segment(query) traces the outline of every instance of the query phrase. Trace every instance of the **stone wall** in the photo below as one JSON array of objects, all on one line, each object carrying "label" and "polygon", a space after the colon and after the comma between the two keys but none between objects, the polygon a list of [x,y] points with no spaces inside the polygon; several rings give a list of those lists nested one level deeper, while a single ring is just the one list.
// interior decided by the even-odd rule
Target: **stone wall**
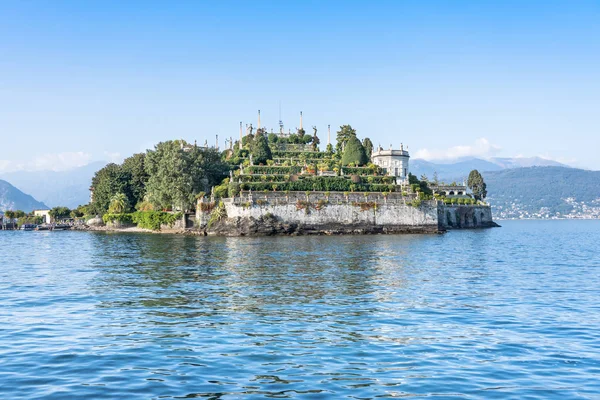
[{"label": "stone wall", "polygon": [[450,229],[458,229],[481,228],[498,226],[494,221],[493,223],[491,208],[490,206],[452,205],[454,206],[441,205],[438,210],[438,214],[440,222],[440,228],[445,230]]},{"label": "stone wall", "polygon": [[223,200],[227,213],[227,220],[210,229],[208,233],[231,235],[238,235],[292,233],[302,234],[311,233],[399,233],[403,232],[428,233],[439,231],[437,206],[435,202],[425,203],[419,207],[414,207],[397,202],[380,203],[368,202],[319,204],[318,202],[290,203],[274,203],[266,202],[262,204],[239,204],[230,199]]},{"label": "stone wall", "polygon": [[[487,206],[459,205],[446,206],[436,201],[423,202],[419,207],[409,205],[406,198],[384,198],[380,195],[372,194],[366,198],[361,194],[351,194],[347,197],[340,193],[332,193],[328,201],[320,194],[310,193],[308,197],[298,192],[286,199],[282,194],[276,196],[257,194],[252,196],[252,203],[245,198],[223,199],[227,218],[211,226],[208,233],[233,236],[244,235],[294,234],[311,233],[379,233],[442,232],[448,229],[480,228],[497,226],[492,219],[491,208]],[[196,213],[196,225],[201,229],[207,229],[207,224],[210,218],[210,211]]]}]

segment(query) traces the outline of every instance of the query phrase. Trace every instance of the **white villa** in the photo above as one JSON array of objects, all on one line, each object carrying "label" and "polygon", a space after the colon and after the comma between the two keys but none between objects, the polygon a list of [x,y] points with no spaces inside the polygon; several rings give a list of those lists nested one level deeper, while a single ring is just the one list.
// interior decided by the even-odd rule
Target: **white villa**
[{"label": "white villa", "polygon": [[396,177],[397,183],[400,184],[408,180],[409,166],[409,159],[410,157],[408,151],[404,150],[402,143],[399,150],[393,150],[390,145],[390,150],[385,150],[380,146],[373,150],[371,157],[372,162],[383,169],[385,174]]}]

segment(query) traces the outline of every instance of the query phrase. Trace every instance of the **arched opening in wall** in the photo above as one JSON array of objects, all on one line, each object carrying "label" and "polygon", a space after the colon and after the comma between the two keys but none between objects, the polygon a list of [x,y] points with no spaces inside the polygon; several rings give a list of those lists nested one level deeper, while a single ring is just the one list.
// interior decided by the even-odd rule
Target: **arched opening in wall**
[{"label": "arched opening in wall", "polygon": [[461,228],[462,226],[461,216],[458,210],[456,210],[455,213],[455,218],[456,224],[458,228]]},{"label": "arched opening in wall", "polygon": [[454,195],[454,191],[451,191],[447,194],[450,195]]},{"label": "arched opening in wall", "polygon": [[451,227],[453,227],[453,223],[451,218],[451,214],[448,210],[446,213],[447,225]]},{"label": "arched opening in wall", "polygon": [[457,194],[458,195],[463,195],[463,192],[462,191],[458,191]]},{"label": "arched opening in wall", "polygon": [[474,213],[472,217],[473,226],[477,226],[477,219],[475,213]]},{"label": "arched opening in wall", "polygon": [[483,222],[484,218],[484,214],[482,211],[480,214],[480,221]]}]

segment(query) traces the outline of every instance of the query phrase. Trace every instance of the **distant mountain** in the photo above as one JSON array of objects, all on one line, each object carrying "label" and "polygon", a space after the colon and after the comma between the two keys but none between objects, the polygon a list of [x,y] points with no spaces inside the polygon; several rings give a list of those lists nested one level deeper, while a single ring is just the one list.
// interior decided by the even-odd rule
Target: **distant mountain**
[{"label": "distant mountain", "polygon": [[424,174],[431,180],[436,172],[439,179],[449,182],[455,181],[460,182],[468,177],[470,171],[477,168],[480,172],[497,171],[506,169],[527,167],[540,166],[552,166],[569,168],[567,166],[558,162],[537,157],[517,157],[513,158],[494,158],[487,160],[472,158],[460,159],[452,162],[436,161],[427,161],[420,159],[412,159],[410,162],[410,172],[419,177]]},{"label": "distant mountain", "polygon": [[106,162],[99,161],[77,168],[65,171],[56,172],[54,171],[19,171],[8,173],[0,174],[0,178],[8,181],[51,207],[62,206],[73,208],[89,202],[89,188],[95,172],[105,166]]},{"label": "distant mountain", "polygon": [[491,161],[497,165],[501,166],[503,168],[519,168],[524,167],[545,166],[566,167],[570,166],[563,164],[556,161],[546,159],[539,157],[516,157],[514,158],[492,158]]},{"label": "distant mountain", "polygon": [[26,212],[30,212],[35,209],[49,209],[44,203],[38,201],[31,196],[23,192],[4,180],[0,180],[0,211],[15,210],[21,210]]},{"label": "distant mountain", "polygon": [[459,182],[466,178],[471,170],[476,169],[480,171],[492,171],[501,170],[502,167],[489,161],[478,159],[473,159],[444,164],[444,163],[426,161],[421,159],[410,160],[409,167],[410,172],[418,177],[425,175],[431,180],[436,172],[438,176],[438,179],[450,182],[456,180]]},{"label": "distant mountain", "polygon": [[600,218],[600,171],[590,171],[572,168],[560,167],[529,167],[486,172],[482,173],[488,189],[488,200],[492,204],[494,215],[501,218]]}]

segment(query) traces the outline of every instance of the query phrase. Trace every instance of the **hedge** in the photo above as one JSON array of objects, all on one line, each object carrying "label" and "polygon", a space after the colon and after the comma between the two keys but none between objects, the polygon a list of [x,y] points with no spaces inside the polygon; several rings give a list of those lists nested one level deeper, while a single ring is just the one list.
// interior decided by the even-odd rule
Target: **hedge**
[{"label": "hedge", "polygon": [[395,191],[395,185],[359,183],[354,183],[345,177],[320,177],[315,176],[311,177],[305,177],[293,182],[248,182],[240,184],[241,190],[265,191],[264,190],[272,191],[274,183],[277,186],[277,191],[342,191],[363,191],[372,192]]},{"label": "hedge", "polygon": [[169,225],[171,228],[177,220],[181,219],[183,213],[171,213],[159,211],[139,211],[131,214],[133,222],[137,224],[141,228],[149,229],[154,230],[160,230],[161,225]]},{"label": "hedge", "polygon": [[296,174],[301,172],[302,168],[301,166],[249,166],[244,168],[244,174],[266,174],[275,175],[280,174],[289,175]]},{"label": "hedge", "polygon": [[118,222],[124,224],[129,224],[133,223],[132,217],[131,213],[108,213],[103,215],[102,219],[104,223],[113,223]]}]

